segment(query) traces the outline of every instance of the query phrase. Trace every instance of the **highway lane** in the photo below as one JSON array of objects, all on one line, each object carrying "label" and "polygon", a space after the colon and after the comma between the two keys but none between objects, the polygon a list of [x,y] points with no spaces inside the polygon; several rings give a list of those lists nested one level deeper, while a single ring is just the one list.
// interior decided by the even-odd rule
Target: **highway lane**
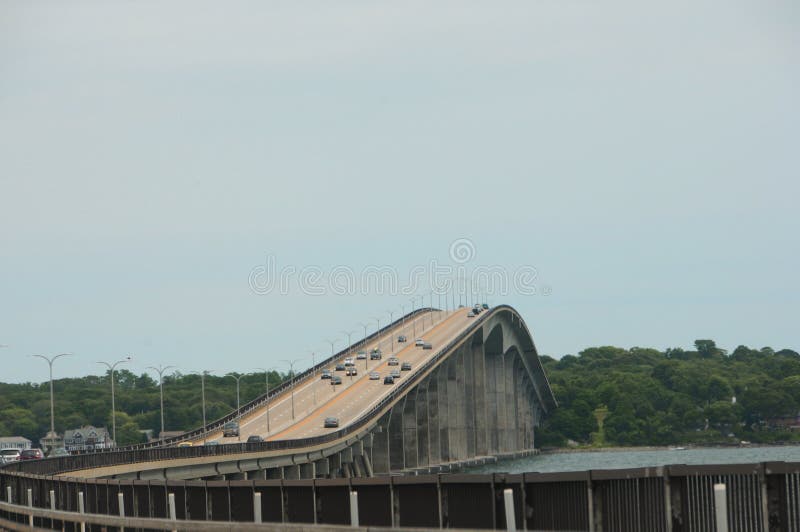
[{"label": "highway lane", "polygon": [[[424,313],[406,321],[405,325],[400,323],[363,347],[368,352],[375,347],[380,347],[383,353],[383,359],[379,361],[365,360],[356,360],[356,366],[359,373],[357,377],[346,377],[343,372],[333,372],[335,363],[344,360],[344,355],[327,367],[335,374],[342,377],[342,385],[331,386],[329,380],[322,380],[318,375],[297,382],[294,387],[294,419],[292,415],[292,394],[290,389],[272,398],[269,404],[269,430],[267,430],[267,405],[245,416],[240,421],[240,434],[238,438],[234,437],[223,438],[221,430],[210,432],[204,436],[189,441],[198,446],[205,441],[217,441],[222,444],[244,442],[251,435],[258,435],[268,439],[276,439],[272,437],[313,414],[334,397],[347,392],[351,387],[368,378],[368,373],[378,364],[384,366],[391,353],[392,343],[396,353],[405,347],[396,341],[397,336],[402,334],[407,336],[409,341],[407,345],[413,345],[415,332],[417,337],[424,334],[426,339],[433,321],[434,329],[454,312],[436,311],[432,313]],[[356,357],[357,350],[353,350],[349,356]],[[388,373],[384,367],[381,374]],[[424,351],[429,354],[434,351]]]},{"label": "highway lane", "polygon": [[[409,342],[394,354],[401,362],[411,362],[412,371],[401,371],[401,378],[393,385],[383,384],[383,377],[393,369],[400,369],[400,366],[388,366],[388,355],[371,367],[370,371],[377,371],[381,378],[377,380],[369,380],[368,373],[360,373],[353,383],[345,389],[334,393],[328,392],[330,399],[301,420],[270,436],[269,440],[295,439],[318,436],[338,429],[323,427],[325,417],[335,417],[339,419],[341,428],[356,420],[375,405],[403,380],[409,379],[441,347],[455,338],[473,322],[474,318],[467,318],[468,309],[459,309],[454,312],[448,312],[445,319],[435,323],[433,329],[425,330],[424,339],[432,344],[433,349],[425,350],[414,345],[413,338],[409,336]],[[331,388],[329,381],[320,379],[324,386]],[[349,376],[342,379],[348,380]]]}]

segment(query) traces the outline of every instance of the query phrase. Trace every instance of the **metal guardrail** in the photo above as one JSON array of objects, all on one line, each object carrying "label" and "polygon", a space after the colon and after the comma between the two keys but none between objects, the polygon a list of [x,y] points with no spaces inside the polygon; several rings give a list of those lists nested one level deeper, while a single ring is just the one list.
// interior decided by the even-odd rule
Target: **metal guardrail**
[{"label": "metal guardrail", "polygon": [[[0,496],[7,504],[0,504],[0,521],[19,524],[5,528],[27,529],[32,515],[35,527],[72,530],[70,523],[83,521],[108,526],[119,526],[118,515],[128,516],[125,526],[162,530],[168,518],[174,529],[202,530],[221,525],[234,529],[250,529],[258,522],[346,525],[354,523],[348,502],[355,491],[359,503],[356,512],[360,526],[491,529],[506,529],[506,504],[510,502],[518,529],[535,530],[677,532],[708,532],[719,522],[720,499],[715,496],[717,486],[724,485],[724,516],[730,531],[763,531],[800,532],[800,463],[768,462],[764,463],[678,466],[552,473],[494,474],[453,474],[340,479],[220,481],[156,481],[81,479],[36,476],[0,470]],[[81,510],[94,516],[76,515]]]}]

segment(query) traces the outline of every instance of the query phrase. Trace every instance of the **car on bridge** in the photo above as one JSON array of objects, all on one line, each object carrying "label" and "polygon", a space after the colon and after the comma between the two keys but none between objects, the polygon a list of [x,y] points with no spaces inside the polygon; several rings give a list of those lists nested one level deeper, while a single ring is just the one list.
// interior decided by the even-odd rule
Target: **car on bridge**
[{"label": "car on bridge", "polygon": [[399,359],[396,357],[390,357],[388,360],[387,364],[390,366],[395,366],[399,365]]},{"label": "car on bridge", "polygon": [[353,358],[351,357],[347,357],[349,358],[345,358],[344,363],[345,366],[353,366],[355,363]]},{"label": "car on bridge", "polygon": [[21,453],[19,449],[2,449],[0,452],[0,464],[11,463],[9,462],[19,461]]},{"label": "car on bridge", "polygon": [[260,435],[250,435],[247,440],[247,443],[261,443],[265,441]]},{"label": "car on bridge", "polygon": [[343,363],[337,363],[335,367],[335,371],[345,371],[346,367]]},{"label": "car on bridge", "polygon": [[431,350],[432,348],[432,344],[427,342],[424,342],[422,346],[423,350]]},{"label": "car on bridge", "polygon": [[335,417],[327,417],[324,421],[324,428],[338,428],[339,426],[339,419]]},{"label": "car on bridge", "polygon": [[44,459],[44,454],[41,449],[37,448],[33,448],[31,449],[26,449],[21,451],[19,458],[20,461],[31,460]]},{"label": "car on bridge", "polygon": [[323,369],[321,372],[321,379],[330,379],[332,375],[331,371],[328,369]]},{"label": "car on bridge", "polygon": [[407,342],[407,337],[404,335],[399,335],[397,339],[398,343],[403,343]]},{"label": "car on bridge", "polygon": [[342,379],[340,376],[336,375],[334,375],[331,379],[331,385],[341,385],[342,383]]},{"label": "car on bridge", "polygon": [[424,343],[425,343],[423,338],[417,338],[415,341],[415,346],[420,347],[424,345]]},{"label": "car on bridge", "polygon": [[389,375],[393,377],[395,379],[399,379],[401,376],[400,370],[394,369],[390,371]]},{"label": "car on bridge", "polygon": [[359,360],[364,360],[367,358],[367,354],[366,351],[362,350],[360,350],[357,354],[356,359]]},{"label": "car on bridge", "polygon": [[488,310],[490,308],[488,304],[483,302],[482,307],[484,310]]},{"label": "car on bridge", "polygon": [[412,366],[410,362],[403,362],[401,366],[401,371],[410,371],[412,368]]},{"label": "car on bridge", "polygon": [[390,375],[388,375],[384,377],[383,381],[384,385],[393,385],[394,383],[394,378]]},{"label": "car on bridge", "polygon": [[353,367],[349,367],[346,371],[346,376],[356,376],[358,375],[357,368]]},{"label": "car on bridge", "polygon": [[380,351],[379,350],[377,351],[373,351],[370,355],[370,359],[373,360],[380,360],[382,357],[382,355]]},{"label": "car on bridge", "polygon": [[48,459],[49,457],[70,456],[69,452],[66,448],[62,447],[58,447],[53,449],[47,454]]},{"label": "car on bridge", "polygon": [[476,315],[474,308],[467,313],[467,317],[470,318],[475,317]]},{"label": "car on bridge", "polygon": [[223,429],[223,437],[238,437],[240,433],[239,430],[239,425],[237,421],[231,421],[224,424]]},{"label": "car on bridge", "polygon": [[374,371],[369,374],[369,379],[372,380],[378,380],[380,379],[380,375],[378,372]]}]

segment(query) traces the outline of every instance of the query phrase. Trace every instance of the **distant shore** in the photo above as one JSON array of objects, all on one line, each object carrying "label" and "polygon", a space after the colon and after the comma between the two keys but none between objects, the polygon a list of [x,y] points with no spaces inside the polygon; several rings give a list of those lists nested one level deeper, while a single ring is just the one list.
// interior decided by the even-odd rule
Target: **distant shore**
[{"label": "distant shore", "polygon": [[622,446],[600,447],[549,448],[540,449],[540,454],[563,454],[589,452],[619,452],[642,451],[677,451],[695,449],[724,448],[746,448],[777,447],[798,446],[797,442],[790,442],[786,443],[766,443],[732,444],[721,443],[715,444],[690,444],[666,446],[632,446],[626,447]]}]

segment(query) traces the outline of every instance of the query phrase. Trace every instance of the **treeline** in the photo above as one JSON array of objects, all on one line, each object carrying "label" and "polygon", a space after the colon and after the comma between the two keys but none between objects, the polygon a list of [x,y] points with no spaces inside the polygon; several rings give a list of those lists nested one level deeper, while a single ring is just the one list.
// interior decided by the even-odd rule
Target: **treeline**
[{"label": "treeline", "polygon": [[[157,436],[160,431],[160,399],[158,381],[147,374],[137,375],[125,369],[114,371],[117,435],[118,445],[142,442],[145,436],[139,431],[149,429]],[[54,380],[55,410],[55,428],[59,433],[88,424],[111,429],[111,396],[110,371],[103,376],[92,376]],[[49,382],[42,383],[0,384],[0,436],[23,436],[29,438],[37,447],[39,439],[50,429],[50,405]],[[198,374],[183,375],[178,372],[164,376],[163,384],[164,396],[165,430],[188,430],[202,425],[201,378]],[[236,381],[230,377],[207,375],[205,379],[206,414],[208,422],[221,417],[236,408]],[[267,391],[265,373],[245,374],[240,380],[240,401],[242,405]],[[269,375],[270,390],[289,376],[272,371]]]},{"label": "treeline", "polygon": [[718,443],[744,440],[755,442],[800,441],[800,434],[780,428],[779,418],[797,415],[800,408],[800,353],[787,349],[776,351],[768,347],[757,349],[739,345],[731,354],[717,347],[713,340],[696,340],[695,350],[603,347],[586,349],[577,356],[567,355],[558,360],[543,355],[542,361],[560,406],[537,435],[537,446],[564,446],[571,440],[580,444],[611,445],[666,445],[690,443]]}]

